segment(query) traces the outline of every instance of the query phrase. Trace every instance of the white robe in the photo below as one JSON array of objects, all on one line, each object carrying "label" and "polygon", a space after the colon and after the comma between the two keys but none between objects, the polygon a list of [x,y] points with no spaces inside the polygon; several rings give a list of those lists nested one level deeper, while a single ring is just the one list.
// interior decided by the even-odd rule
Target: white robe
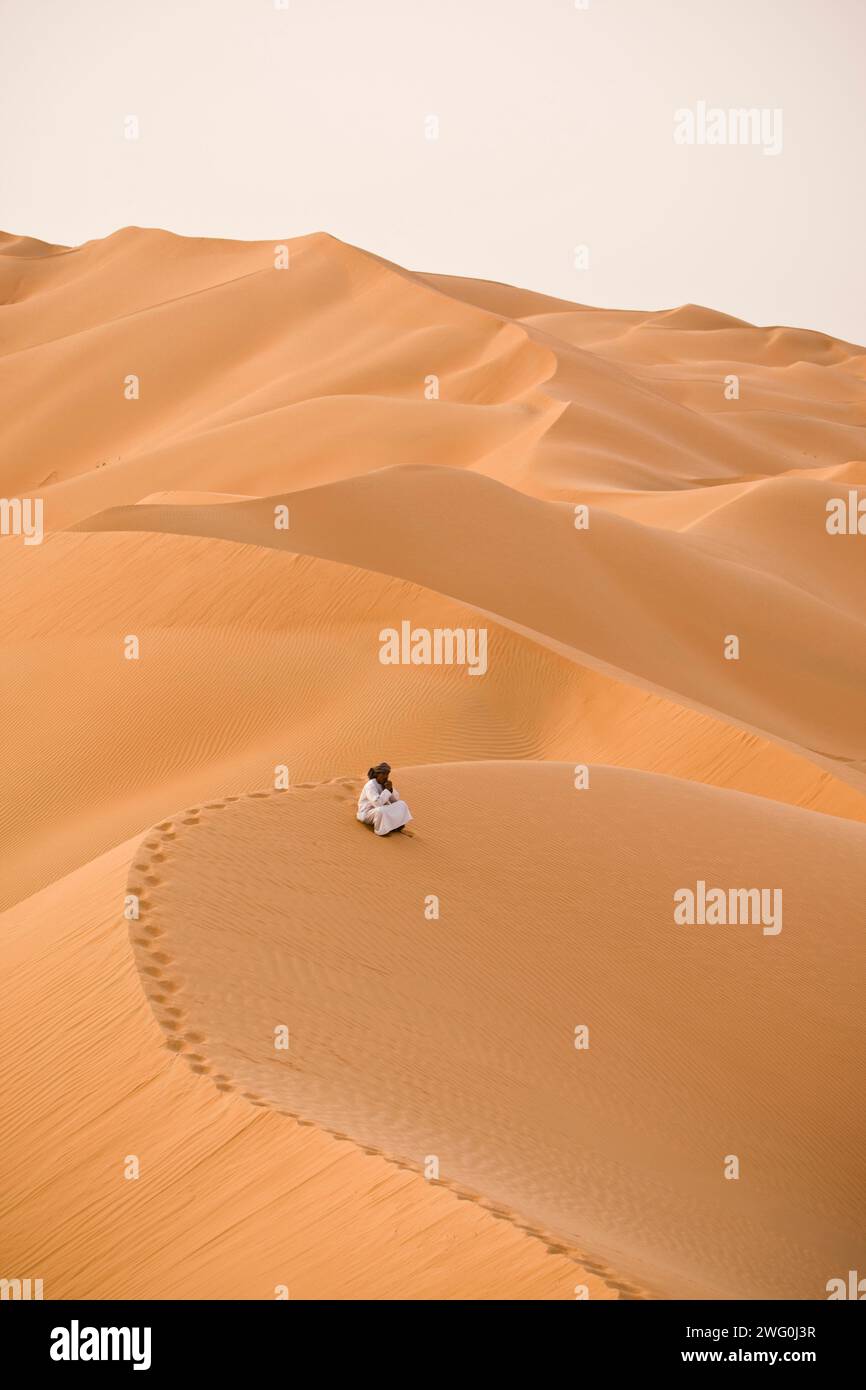
[{"label": "white robe", "polygon": [[400,799],[396,790],[392,792],[382,787],[374,778],[366,783],[359,797],[357,819],[365,823],[373,823],[376,835],[385,835],[407,824],[413,818],[406,803]]}]

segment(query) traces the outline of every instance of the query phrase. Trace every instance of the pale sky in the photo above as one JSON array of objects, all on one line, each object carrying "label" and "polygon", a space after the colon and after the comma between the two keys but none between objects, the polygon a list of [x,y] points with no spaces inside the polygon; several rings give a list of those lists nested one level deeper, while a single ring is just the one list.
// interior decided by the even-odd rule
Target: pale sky
[{"label": "pale sky", "polygon": [[[501,280],[589,304],[650,310],[695,301],[758,323],[795,324],[866,342],[866,181],[864,177],[866,0],[589,0],[585,10],[570,0],[286,0],[164,0],[0,0],[0,226],[7,231],[73,245],[128,225],[159,226],[182,234],[272,240],[324,230],[410,268]],[[782,152],[742,143],[677,145],[674,111],[710,107],[781,110]],[[130,115],[140,124],[137,141],[124,135]],[[587,247],[588,267],[574,264],[579,246]],[[438,139],[428,139],[431,115],[438,120]]]}]

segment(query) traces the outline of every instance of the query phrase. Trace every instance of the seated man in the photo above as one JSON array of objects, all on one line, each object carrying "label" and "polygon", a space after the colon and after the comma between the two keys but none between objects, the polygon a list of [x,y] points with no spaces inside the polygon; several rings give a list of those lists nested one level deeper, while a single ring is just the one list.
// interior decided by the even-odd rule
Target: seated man
[{"label": "seated man", "polygon": [[402,830],[413,818],[406,803],[400,799],[390,780],[391,767],[385,761],[368,770],[368,780],[359,796],[357,820],[372,825],[377,835],[385,835]]}]

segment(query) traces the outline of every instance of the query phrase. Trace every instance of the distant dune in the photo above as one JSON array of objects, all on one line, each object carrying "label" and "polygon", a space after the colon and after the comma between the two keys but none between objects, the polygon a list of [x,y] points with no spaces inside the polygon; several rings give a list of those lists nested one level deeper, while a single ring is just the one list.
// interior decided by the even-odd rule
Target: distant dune
[{"label": "distant dune", "polygon": [[[131,227],[76,249],[0,234],[0,492],[44,502],[44,542],[0,537],[3,720],[10,737],[2,774],[0,1101],[7,1181],[0,1240],[11,1275],[43,1278],[46,1297],[272,1298],[282,1285],[296,1298],[824,1297],[827,1280],[857,1265],[866,1169],[862,1108],[853,1102],[864,1059],[862,874],[866,848],[866,535],[828,535],[827,502],[866,496],[866,349],[799,328],[760,328],[695,304],[658,312],[597,310],[491,282],[411,272],[321,233],[281,243],[213,241]],[[674,923],[673,893],[697,881],[783,891],[784,929]],[[416,629],[488,629],[487,673],[476,679],[458,665],[382,665],[379,634],[406,621]],[[353,816],[366,767],[386,756],[415,816],[413,838],[376,839]],[[123,917],[128,892],[142,899],[138,921]],[[273,1047],[277,1025],[290,1029],[288,1052]]]}]

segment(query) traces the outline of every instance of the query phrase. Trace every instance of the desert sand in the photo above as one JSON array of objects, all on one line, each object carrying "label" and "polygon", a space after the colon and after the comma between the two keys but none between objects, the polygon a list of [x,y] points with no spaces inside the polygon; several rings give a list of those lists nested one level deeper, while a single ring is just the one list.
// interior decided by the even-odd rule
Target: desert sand
[{"label": "desert sand", "polygon": [[[824,521],[832,498],[866,498],[866,349],[802,329],[756,326],[695,304],[658,312],[601,310],[486,281],[415,273],[321,233],[279,243],[212,241],[129,227],[75,249],[0,235],[0,493],[43,501],[45,540],[0,536],[3,721],[0,1120],[6,1148],[0,1277],[42,1278],[46,1298],[825,1298],[826,1281],[862,1264],[866,1124],[858,1099],[864,1056],[866,797],[866,535],[829,535]],[[699,882],[783,893],[784,925],[676,923],[672,895]],[[379,634],[406,621],[416,629],[487,630],[487,667],[381,664]],[[385,757],[413,811],[413,837],[375,838],[353,815],[367,766]]]}]

